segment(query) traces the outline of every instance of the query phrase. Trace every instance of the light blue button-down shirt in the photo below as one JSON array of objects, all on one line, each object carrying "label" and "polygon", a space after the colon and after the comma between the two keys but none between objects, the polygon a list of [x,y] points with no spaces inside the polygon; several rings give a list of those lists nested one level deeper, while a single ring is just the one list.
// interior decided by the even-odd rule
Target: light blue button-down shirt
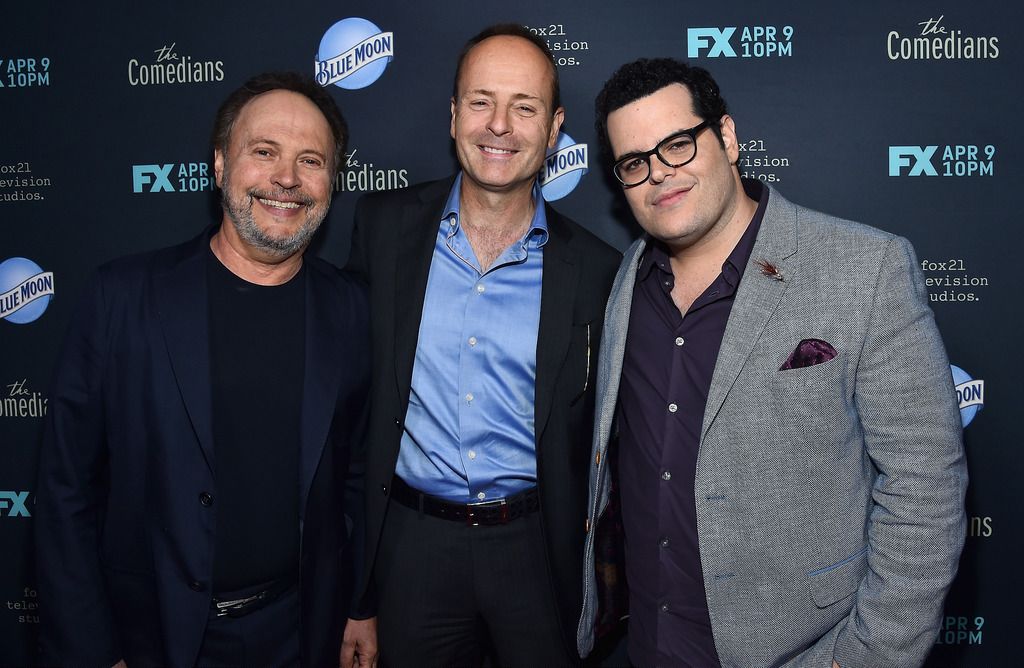
[{"label": "light blue button-down shirt", "polygon": [[476,502],[500,499],[536,484],[535,404],[536,353],[540,313],[543,248],[549,235],[540,188],[534,186],[535,213],[528,232],[505,252],[483,273],[459,220],[461,173],[452,187],[439,226],[425,294],[408,407],[396,473],[415,489],[455,502]]}]

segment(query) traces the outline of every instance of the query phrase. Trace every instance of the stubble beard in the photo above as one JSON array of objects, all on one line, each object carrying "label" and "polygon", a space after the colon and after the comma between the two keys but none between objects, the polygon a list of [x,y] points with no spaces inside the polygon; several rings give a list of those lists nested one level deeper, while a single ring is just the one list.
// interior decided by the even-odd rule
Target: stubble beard
[{"label": "stubble beard", "polygon": [[[310,242],[327,214],[330,204],[330,192],[327,201],[317,205],[313,199],[303,193],[289,193],[283,190],[269,191],[250,189],[243,195],[238,195],[230,185],[230,171],[225,167],[222,191],[222,206],[228,215],[243,242],[274,257],[283,258],[289,257],[304,250]],[[273,236],[257,224],[253,212],[253,207],[257,198],[277,200],[294,199],[297,195],[306,209],[304,222],[293,234],[285,236]]]}]

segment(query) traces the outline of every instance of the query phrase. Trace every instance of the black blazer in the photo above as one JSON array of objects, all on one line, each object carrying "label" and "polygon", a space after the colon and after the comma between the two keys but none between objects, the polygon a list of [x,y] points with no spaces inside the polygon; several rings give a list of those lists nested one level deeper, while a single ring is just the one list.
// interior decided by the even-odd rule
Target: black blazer
[{"label": "black blazer", "polygon": [[[595,372],[606,300],[621,254],[548,206],[545,210],[550,234],[544,249],[541,308],[537,353],[535,416],[538,485],[548,560],[567,650],[575,656],[575,629],[582,597],[581,561],[586,520],[590,446],[593,422]],[[428,274],[443,209],[453,178],[400,190],[366,195],[357,203],[350,268],[365,277],[370,286],[373,374],[367,456],[367,512],[366,569],[359,592],[369,593],[363,604],[373,606],[369,582],[394,475],[408,403],[417,341]]]},{"label": "black blazer", "polygon": [[[57,365],[44,432],[35,516],[41,620],[41,664],[107,667],[124,657],[129,665],[193,666],[196,661],[210,606],[217,496],[212,427],[205,256],[214,227],[197,238],[176,247],[114,261],[99,269],[74,318]],[[368,372],[368,308],[363,286],[327,263],[307,255],[305,367],[300,442],[300,554],[301,646],[304,666],[336,666],[352,586],[348,535],[343,513],[362,514],[344,501],[351,441],[362,440]],[[363,493],[356,485],[348,496],[361,506]]]}]

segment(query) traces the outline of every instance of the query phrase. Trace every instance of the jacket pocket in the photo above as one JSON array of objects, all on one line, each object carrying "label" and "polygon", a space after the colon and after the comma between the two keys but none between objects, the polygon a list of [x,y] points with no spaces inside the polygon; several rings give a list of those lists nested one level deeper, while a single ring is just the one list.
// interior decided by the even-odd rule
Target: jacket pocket
[{"label": "jacket pocket", "polygon": [[839,561],[808,573],[812,599],[819,609],[828,607],[846,598],[856,592],[867,571],[867,563],[868,545],[857,552]]}]

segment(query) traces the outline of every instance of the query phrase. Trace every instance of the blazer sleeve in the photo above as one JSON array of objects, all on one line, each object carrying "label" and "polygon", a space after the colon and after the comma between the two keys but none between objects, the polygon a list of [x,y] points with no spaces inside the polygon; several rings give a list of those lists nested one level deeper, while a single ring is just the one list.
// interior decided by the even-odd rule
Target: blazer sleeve
[{"label": "blazer sleeve", "polygon": [[907,240],[894,236],[887,245],[876,282],[869,324],[856,373],[855,406],[863,428],[866,451],[877,470],[868,527],[868,570],[857,591],[852,612],[829,639],[835,638],[833,656],[842,668],[922,665],[936,639],[946,593],[956,573],[966,527],[964,504],[967,479],[960,420],[949,364],[928,302],[927,293],[913,250]]},{"label": "blazer sleeve", "polygon": [[366,619],[376,615],[376,607],[372,596],[360,596],[359,585],[367,575],[365,554],[367,537],[366,496],[367,431],[369,424],[369,393],[370,375],[369,352],[372,344],[369,334],[369,314],[368,291],[361,285],[353,291],[353,301],[358,303],[358,317],[352,317],[361,336],[352,347],[352,355],[360,359],[352,359],[352,368],[361,368],[360,384],[363,390],[358,412],[350,416],[352,426],[347,438],[349,454],[344,492],[347,521],[350,528],[350,545],[348,549],[352,557],[351,569],[352,597],[349,603],[349,619]]},{"label": "blazer sleeve", "polygon": [[102,390],[110,314],[101,279],[97,273],[78,308],[57,361],[41,449],[34,521],[41,622],[39,662],[43,665],[112,666],[122,658],[111,609],[103,579],[99,554],[101,516],[106,494],[105,478],[107,453]]},{"label": "blazer sleeve", "polygon": [[350,544],[349,551],[352,556],[350,579],[352,583],[352,597],[349,603],[349,619],[366,619],[376,616],[376,604],[372,591],[364,594],[359,591],[359,584],[364,580],[366,564],[365,554],[366,548],[366,444],[365,434],[369,410],[364,410],[358,420],[358,427],[354,429],[349,448],[350,454],[344,492],[346,520],[350,528]]}]

